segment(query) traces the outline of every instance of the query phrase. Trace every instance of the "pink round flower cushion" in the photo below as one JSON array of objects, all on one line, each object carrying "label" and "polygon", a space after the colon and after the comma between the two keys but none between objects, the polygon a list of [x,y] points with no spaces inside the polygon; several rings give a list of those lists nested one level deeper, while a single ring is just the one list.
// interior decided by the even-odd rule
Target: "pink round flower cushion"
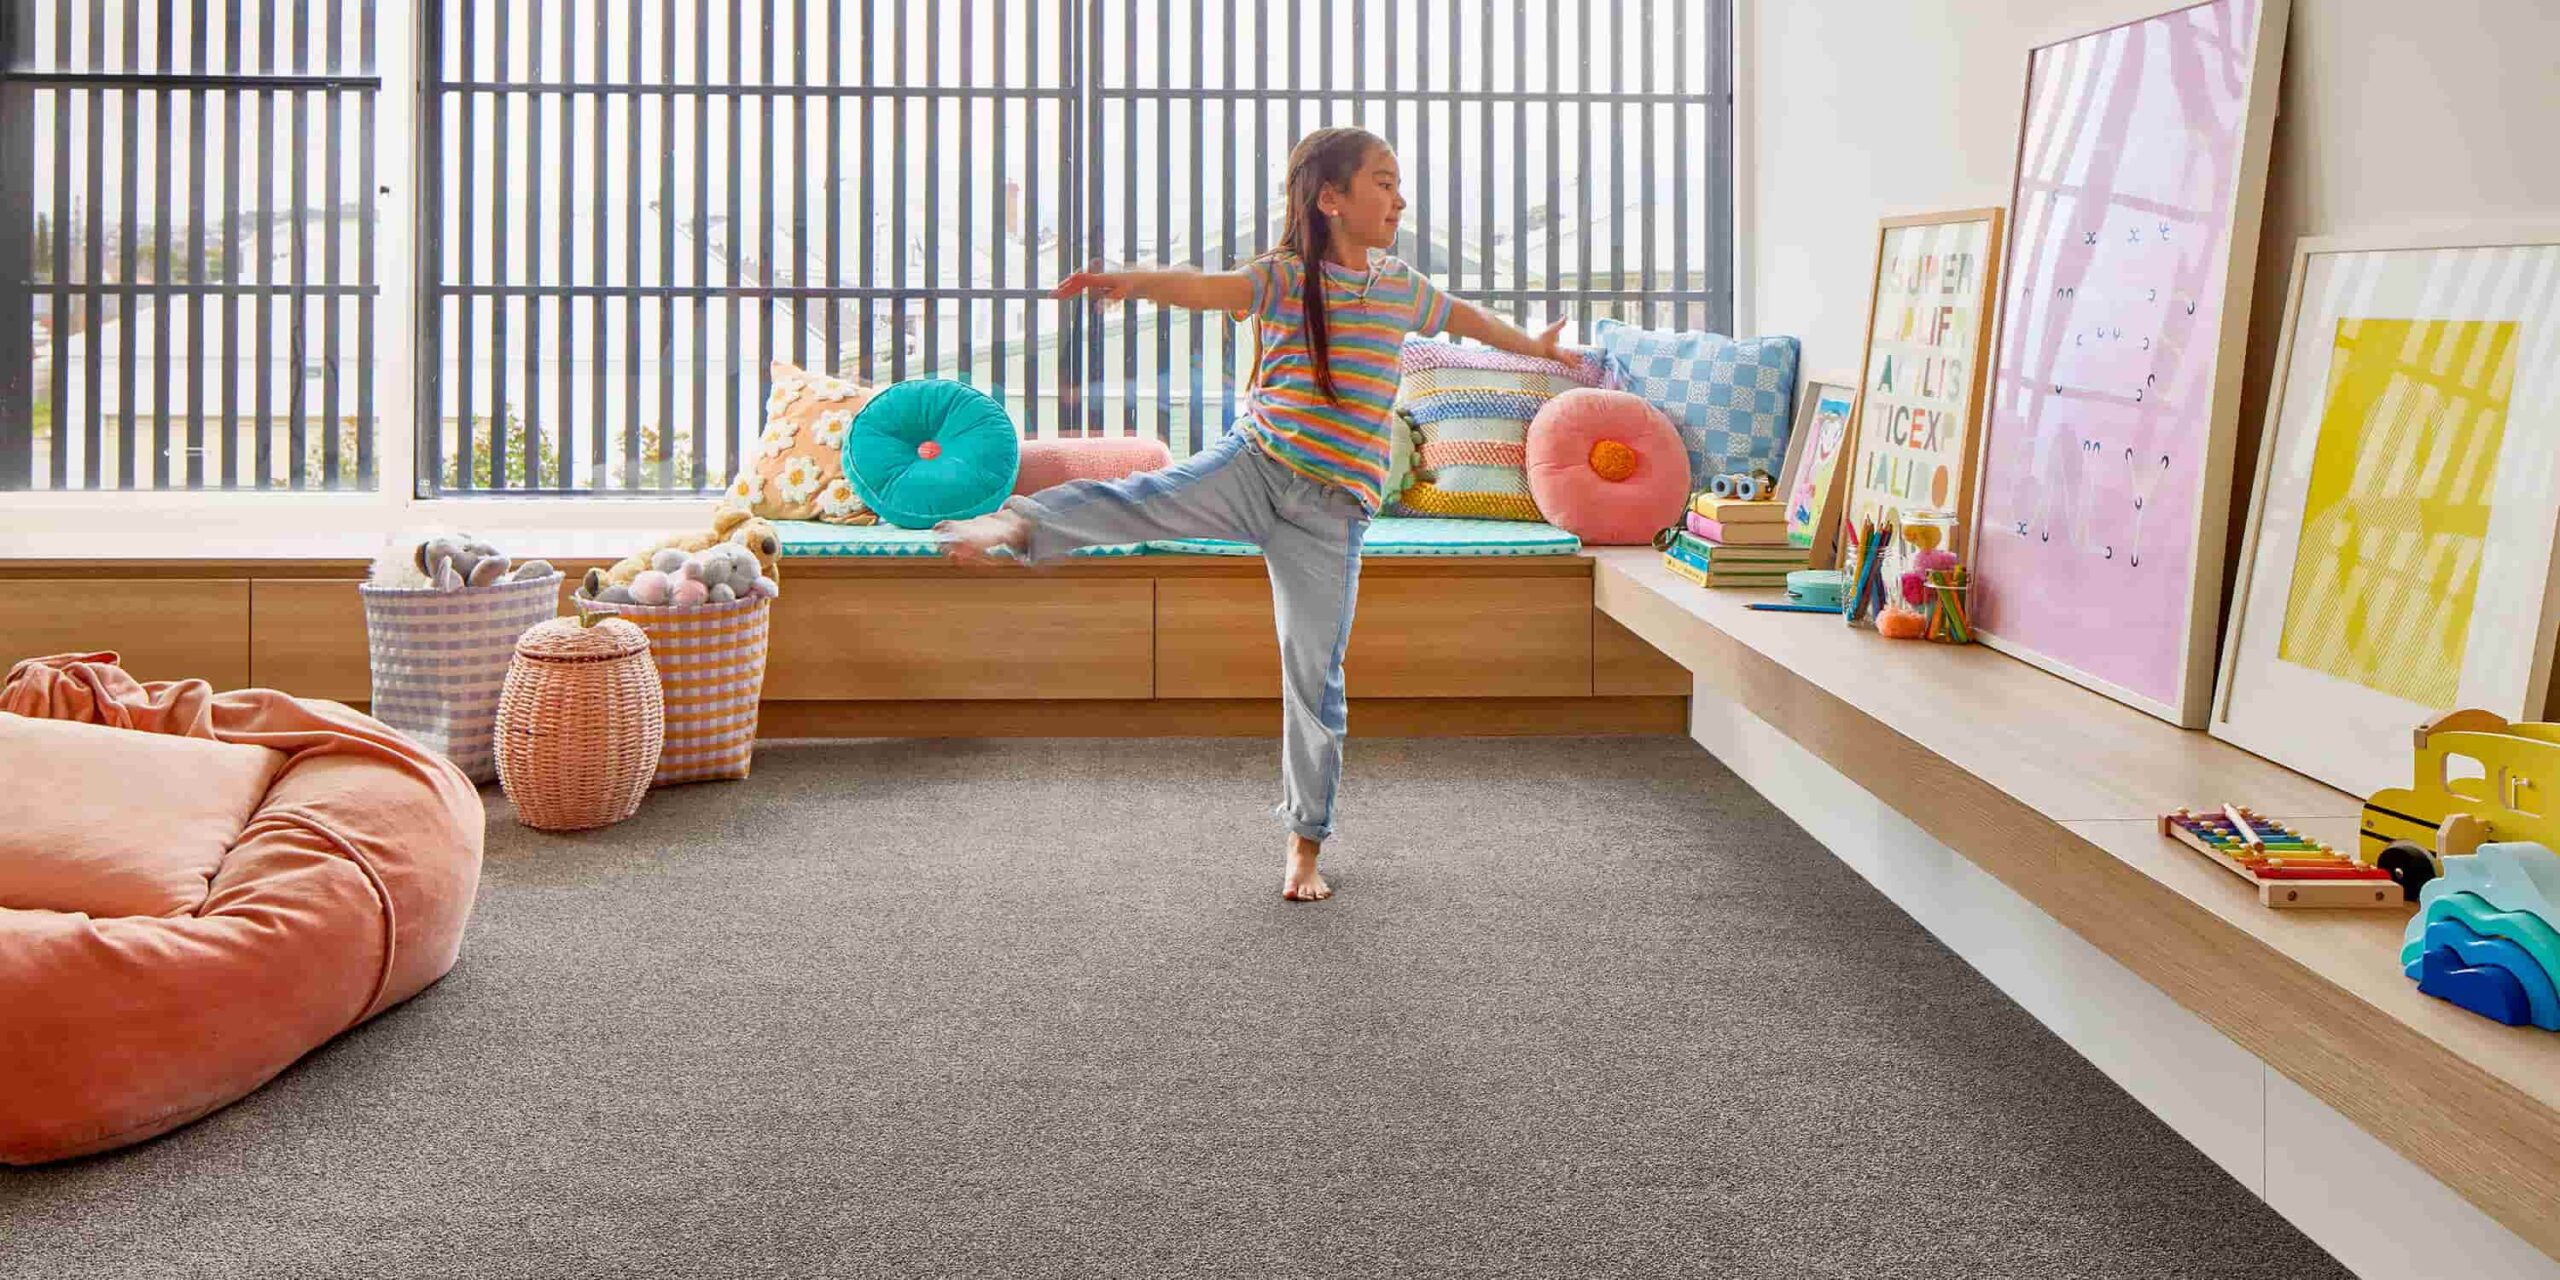
[{"label": "pink round flower cushion", "polygon": [[1576,535],[1587,545],[1649,545],[1657,531],[1678,521],[1688,495],[1689,463],[1681,437],[1665,416],[1635,394],[1614,390],[1583,388],[1566,391],[1548,402],[1533,419],[1526,438],[1526,469],[1531,495],[1547,521]]},{"label": "pink round flower cushion", "polygon": [[1162,441],[1146,437],[1097,437],[1093,438],[1022,440],[1014,492],[1027,495],[1074,479],[1112,480],[1140,472],[1158,470],[1171,465],[1170,451]]}]

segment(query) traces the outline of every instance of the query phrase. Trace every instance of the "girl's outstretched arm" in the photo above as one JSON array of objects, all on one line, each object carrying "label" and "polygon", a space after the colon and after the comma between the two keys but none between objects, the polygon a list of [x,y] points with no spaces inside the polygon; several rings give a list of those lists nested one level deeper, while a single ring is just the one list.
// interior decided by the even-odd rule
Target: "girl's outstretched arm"
[{"label": "girl's outstretched arm", "polygon": [[1068,275],[1053,292],[1053,298],[1068,299],[1087,292],[1109,302],[1135,298],[1166,306],[1205,311],[1242,312],[1252,304],[1251,278],[1241,272],[1203,272],[1185,268],[1107,272],[1088,270]]},{"label": "girl's outstretched arm", "polygon": [[1560,317],[1534,336],[1514,326],[1499,316],[1472,302],[1452,298],[1450,316],[1444,331],[1456,337],[1476,340],[1506,352],[1558,361],[1570,361],[1571,351],[1556,341],[1566,321]]}]

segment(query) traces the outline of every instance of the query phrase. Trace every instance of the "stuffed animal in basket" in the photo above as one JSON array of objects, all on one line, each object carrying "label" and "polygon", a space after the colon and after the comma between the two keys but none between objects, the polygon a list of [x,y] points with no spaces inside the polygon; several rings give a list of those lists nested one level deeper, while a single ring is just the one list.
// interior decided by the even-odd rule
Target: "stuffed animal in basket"
[{"label": "stuffed animal in basket", "polygon": [[677,604],[686,605],[728,601],[751,595],[778,596],[780,540],[774,526],[740,506],[723,504],[715,513],[712,530],[669,537],[604,569],[590,569],[578,594],[603,603]]},{"label": "stuffed animal in basket", "polygon": [[556,572],[547,561],[536,559],[519,566],[489,543],[460,532],[398,541],[375,558],[368,579],[375,587],[451,591],[542,578]]}]

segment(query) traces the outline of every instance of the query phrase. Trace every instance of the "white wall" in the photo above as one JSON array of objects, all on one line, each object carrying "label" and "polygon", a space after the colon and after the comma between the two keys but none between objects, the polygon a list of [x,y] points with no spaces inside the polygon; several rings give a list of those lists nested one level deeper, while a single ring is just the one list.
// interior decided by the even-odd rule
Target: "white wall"
[{"label": "white wall", "polygon": [[[1808,372],[1856,374],[1878,217],[2007,203],[2029,48],[2177,6],[2178,0],[1740,0],[1739,331],[1798,335]],[[2560,0],[2294,0],[2285,53],[2244,379],[2237,477],[2252,476],[2293,247],[2298,237],[2484,222],[2560,220]],[[2225,585],[2240,563],[2238,529],[2249,507],[2245,491],[2234,496]]]}]

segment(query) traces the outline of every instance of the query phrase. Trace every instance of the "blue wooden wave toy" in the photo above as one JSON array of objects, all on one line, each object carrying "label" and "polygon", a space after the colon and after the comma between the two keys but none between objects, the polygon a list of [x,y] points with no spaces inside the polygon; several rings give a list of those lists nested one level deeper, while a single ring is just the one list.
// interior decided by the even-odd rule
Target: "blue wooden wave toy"
[{"label": "blue wooden wave toy", "polygon": [[2444,857],[2442,875],[2424,884],[2420,910],[2410,921],[2400,956],[2404,972],[2418,982],[2420,991],[2506,1024],[2560,1031],[2560,856],[2541,845],[2521,842],[2483,845],[2472,855]]}]

